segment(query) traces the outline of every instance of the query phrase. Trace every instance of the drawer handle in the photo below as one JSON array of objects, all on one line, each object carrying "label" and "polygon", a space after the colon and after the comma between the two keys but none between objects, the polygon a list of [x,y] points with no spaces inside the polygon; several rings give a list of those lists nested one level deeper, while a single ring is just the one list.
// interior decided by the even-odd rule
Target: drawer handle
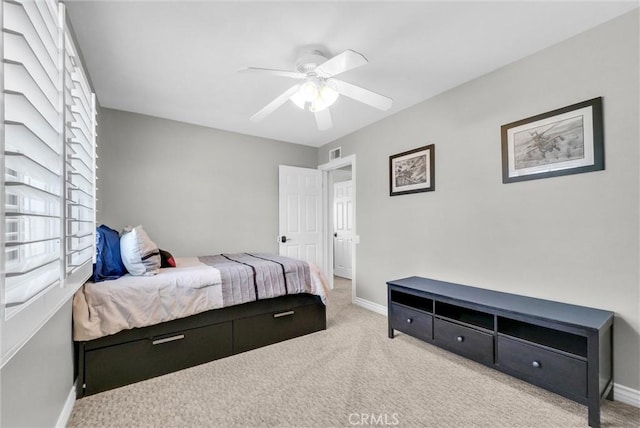
[{"label": "drawer handle", "polygon": [[455,339],[459,342],[463,342],[464,341],[464,337],[463,336],[459,336]]},{"label": "drawer handle", "polygon": [[276,318],[288,316],[292,315],[296,312],[292,311],[288,311],[286,312],[278,313],[273,315],[274,318]]},{"label": "drawer handle", "polygon": [[540,368],[541,366],[540,362],[534,360],[532,363],[532,366],[535,368]]},{"label": "drawer handle", "polygon": [[185,334],[180,334],[175,336],[154,340],[152,341],[152,345],[157,345],[165,343],[183,339],[185,338]]},{"label": "drawer handle", "polygon": [[407,321],[407,323],[411,324],[413,320],[410,318],[408,318]]}]

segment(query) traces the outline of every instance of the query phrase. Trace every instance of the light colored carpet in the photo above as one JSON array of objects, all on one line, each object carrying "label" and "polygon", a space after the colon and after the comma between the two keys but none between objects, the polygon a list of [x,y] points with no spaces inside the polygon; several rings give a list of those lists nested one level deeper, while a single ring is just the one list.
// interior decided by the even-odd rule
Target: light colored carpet
[{"label": "light colored carpet", "polygon": [[[385,317],[350,304],[350,281],[339,280],[328,301],[328,330],[230,357],[146,381],[76,400],[68,427],[358,427],[381,426],[415,427],[587,427],[587,408],[583,406],[400,333],[393,339],[387,338],[387,321]],[[620,403],[605,401],[602,410],[602,427],[640,427],[640,409]]]}]

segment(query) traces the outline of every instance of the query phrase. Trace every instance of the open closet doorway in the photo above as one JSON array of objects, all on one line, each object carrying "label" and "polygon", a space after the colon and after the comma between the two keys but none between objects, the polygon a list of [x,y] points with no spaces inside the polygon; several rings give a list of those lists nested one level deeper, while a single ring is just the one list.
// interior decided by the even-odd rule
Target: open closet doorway
[{"label": "open closet doorway", "polygon": [[356,293],[356,251],[358,240],[356,224],[356,169],[355,154],[346,157],[333,160],[318,167],[323,173],[323,195],[324,265],[332,290],[334,286],[334,277],[340,284],[351,283],[352,303],[355,299]]}]

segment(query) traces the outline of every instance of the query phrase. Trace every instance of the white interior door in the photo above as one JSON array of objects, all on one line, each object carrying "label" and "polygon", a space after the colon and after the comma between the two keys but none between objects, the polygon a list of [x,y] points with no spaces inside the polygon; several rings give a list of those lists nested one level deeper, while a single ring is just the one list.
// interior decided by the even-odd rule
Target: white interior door
[{"label": "white interior door", "polygon": [[279,165],[279,234],[278,238],[280,255],[286,256],[314,263],[322,269],[322,174],[320,170]]},{"label": "white interior door", "polygon": [[352,180],[334,183],[334,223],[334,274],[341,277],[351,279],[352,277],[352,259],[353,237],[353,189]]}]

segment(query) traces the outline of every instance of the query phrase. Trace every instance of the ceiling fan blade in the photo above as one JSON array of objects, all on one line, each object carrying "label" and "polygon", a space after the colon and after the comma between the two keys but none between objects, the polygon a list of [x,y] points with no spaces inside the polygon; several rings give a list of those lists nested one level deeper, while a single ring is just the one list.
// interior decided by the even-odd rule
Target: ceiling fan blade
[{"label": "ceiling fan blade", "polygon": [[238,70],[238,72],[255,72],[268,74],[298,79],[302,79],[306,77],[306,74],[292,71],[281,70],[264,68],[254,67],[249,67]]},{"label": "ceiling fan blade", "polygon": [[323,77],[331,77],[355,68],[364,65],[369,61],[361,54],[349,49],[337,55],[315,68],[314,71]]},{"label": "ceiling fan blade", "polygon": [[317,111],[314,113],[318,129],[319,130],[325,130],[329,129],[333,126],[331,114],[329,109],[327,108],[320,111]]},{"label": "ceiling fan blade", "polygon": [[296,84],[288,89],[252,116],[250,118],[251,121],[256,122],[260,121],[286,103],[296,91],[298,91],[300,84]]},{"label": "ceiling fan blade", "polygon": [[334,79],[340,94],[371,106],[381,110],[388,110],[392,105],[393,100],[385,96],[376,93],[355,85],[336,79]]}]

